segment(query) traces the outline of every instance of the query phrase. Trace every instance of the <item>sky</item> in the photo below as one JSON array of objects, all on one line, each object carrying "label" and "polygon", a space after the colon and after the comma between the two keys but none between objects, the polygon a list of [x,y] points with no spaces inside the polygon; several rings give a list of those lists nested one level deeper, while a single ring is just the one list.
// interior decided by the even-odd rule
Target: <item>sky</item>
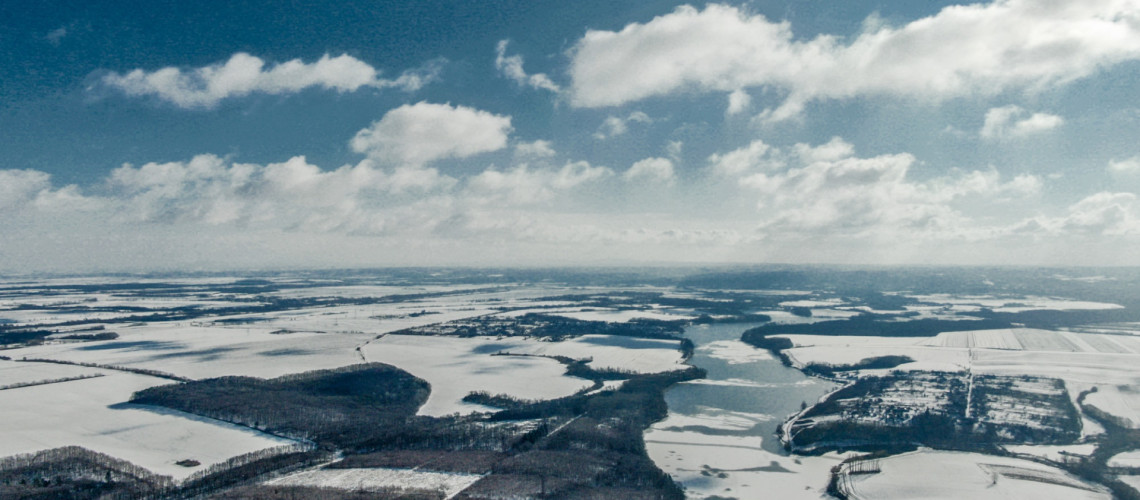
[{"label": "sky", "polygon": [[337,2],[16,1],[0,2],[0,273],[438,266],[542,266],[761,263],[903,265],[1140,265],[1140,222],[1140,0],[1001,0],[985,3],[803,0],[690,3],[658,0]]}]

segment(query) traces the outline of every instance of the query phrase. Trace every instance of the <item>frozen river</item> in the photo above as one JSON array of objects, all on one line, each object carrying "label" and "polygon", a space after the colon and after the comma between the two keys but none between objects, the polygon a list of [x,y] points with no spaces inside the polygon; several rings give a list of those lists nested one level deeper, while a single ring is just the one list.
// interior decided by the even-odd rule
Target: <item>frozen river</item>
[{"label": "frozen river", "polygon": [[754,325],[693,325],[686,333],[697,347],[690,363],[709,371],[706,379],[677,384],[666,392],[670,417],[653,426],[645,435],[648,452],[655,462],[685,487],[690,498],[818,498],[827,482],[827,472],[837,461],[836,457],[806,458],[787,456],[774,433],[786,416],[800,410],[802,403],[810,404],[835,388],[835,384],[805,376],[797,370],[785,367],[766,352],[740,342],[741,333]]}]

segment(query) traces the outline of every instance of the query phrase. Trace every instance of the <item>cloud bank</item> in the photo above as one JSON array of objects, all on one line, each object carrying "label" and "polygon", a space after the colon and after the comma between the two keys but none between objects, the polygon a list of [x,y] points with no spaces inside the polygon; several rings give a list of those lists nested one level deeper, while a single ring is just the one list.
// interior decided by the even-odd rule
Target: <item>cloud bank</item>
[{"label": "cloud bank", "polygon": [[[772,21],[741,8],[711,3],[702,10],[687,5],[645,23],[631,23],[619,31],[589,30],[573,47],[570,65],[570,103],[582,107],[615,106],[651,97],[684,91],[733,92],[757,86],[777,89],[786,95],[784,103],[764,116],[775,121],[797,115],[807,101],[873,95],[903,96],[934,101],[975,94],[995,94],[1009,90],[1033,92],[1066,84],[1116,64],[1140,58],[1140,4],[1135,0],[1094,0],[1079,2],[999,0],[992,3],[946,7],[937,14],[896,27],[867,22],[865,30],[848,41],[830,34],[802,40],[795,36],[789,23]],[[737,93],[729,109],[740,110],[743,98]]]}]

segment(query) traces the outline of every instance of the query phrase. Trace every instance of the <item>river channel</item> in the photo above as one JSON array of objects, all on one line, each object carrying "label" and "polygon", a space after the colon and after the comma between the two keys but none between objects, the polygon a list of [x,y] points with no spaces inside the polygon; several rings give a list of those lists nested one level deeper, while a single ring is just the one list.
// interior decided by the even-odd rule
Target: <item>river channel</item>
[{"label": "river channel", "polygon": [[708,378],[675,385],[665,393],[670,415],[647,430],[645,438],[650,457],[685,488],[689,498],[819,498],[828,480],[827,472],[840,458],[833,456],[807,458],[791,456],[784,452],[775,432],[783,419],[836,388],[835,384],[803,375],[800,371],[784,366],[767,352],[740,342],[741,332],[756,325],[731,324],[727,325],[695,325],[685,332],[697,347],[689,363],[708,370]]}]

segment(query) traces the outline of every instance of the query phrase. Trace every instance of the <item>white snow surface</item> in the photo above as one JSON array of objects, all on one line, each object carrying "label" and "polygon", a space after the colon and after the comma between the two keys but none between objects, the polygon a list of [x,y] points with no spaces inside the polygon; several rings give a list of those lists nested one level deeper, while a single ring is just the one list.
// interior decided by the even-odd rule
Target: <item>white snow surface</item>
[{"label": "white snow surface", "polygon": [[351,469],[320,469],[304,471],[273,479],[263,484],[278,486],[304,486],[356,491],[356,490],[375,491],[386,488],[437,491],[449,498],[457,494],[479,480],[483,476],[474,474],[431,472],[408,469],[380,468],[367,468]]},{"label": "white snow surface", "polygon": [[[720,497],[748,499],[759,498],[802,499],[816,500],[827,497],[826,492],[830,469],[850,455],[830,453],[817,457],[797,457],[774,454],[763,449],[760,443],[767,437],[731,435],[718,436],[678,429],[694,423],[691,416],[671,415],[664,420],[653,425],[644,435],[648,454],[657,465],[685,487],[687,498],[698,499]],[[718,428],[740,428],[742,413],[726,412],[718,417],[709,413],[699,418],[700,425]]]},{"label": "white snow surface", "polygon": [[[970,371],[974,373],[1015,376],[1024,375],[1062,379],[1072,398],[1094,386],[1099,390],[1087,396],[1086,403],[1125,420],[1134,427],[1140,428],[1140,390],[1133,389],[1140,386],[1140,338],[1135,336],[1028,329],[1022,328],[943,333],[931,338],[902,338],[857,336],[780,335],[791,340],[795,347],[784,351],[797,366],[818,363],[835,365],[855,363],[866,358],[890,355],[907,355],[916,361],[898,366],[895,370],[949,371]],[[1086,436],[1104,432],[1094,421],[1084,419],[1082,435]],[[863,370],[863,374],[878,374],[888,370]]]},{"label": "white snow surface", "polygon": [[273,330],[260,325],[247,327],[191,326],[175,323],[154,323],[141,326],[120,328],[118,339],[106,341],[42,345],[7,351],[12,359],[29,358],[50,359],[156,370],[194,379],[201,379],[229,375],[239,375],[269,378],[291,373],[339,367],[363,362],[354,349],[374,335],[364,334],[321,334],[309,332],[286,334],[271,334]]},{"label": "white snow surface", "polygon": [[1125,385],[1111,385],[1106,384],[1097,386],[1098,391],[1087,395],[1085,402],[1089,405],[1111,414],[1122,418],[1130,428],[1140,428],[1140,390],[1136,389],[1136,385],[1131,384]]},{"label": "white snow surface", "polygon": [[100,369],[76,366],[46,363],[18,362],[14,361],[0,360],[0,387],[75,377],[103,374],[109,373]]},{"label": "white snow surface", "polygon": [[729,364],[743,364],[770,359],[772,356],[765,350],[755,348],[738,340],[722,340],[708,343],[696,349],[701,352],[712,358],[725,361]]},{"label": "white snow surface", "polygon": [[882,472],[847,476],[852,498],[863,499],[970,499],[987,500],[1063,498],[1070,499],[1110,499],[1111,495],[1102,488],[1085,482],[1059,469],[1031,461],[971,453],[925,450],[886,457],[877,461]]},{"label": "white snow surface", "polygon": [[1109,459],[1107,465],[1111,467],[1128,467],[1133,468],[1140,467],[1140,450],[1132,450],[1115,455]]},{"label": "white snow surface", "polygon": [[576,359],[591,359],[590,366],[594,368],[623,370],[638,373],[653,373],[676,370],[685,368],[679,347],[681,341],[662,339],[651,339],[606,335],[585,335],[558,342],[548,342],[529,339],[520,341],[512,339],[516,345],[508,348],[509,353],[551,356],[564,356]]},{"label": "white snow surface", "polygon": [[593,384],[588,380],[564,375],[565,367],[556,360],[534,356],[509,356],[493,355],[505,350],[514,350],[529,343],[507,339],[499,341],[492,337],[463,338],[435,336],[418,336],[389,334],[364,346],[362,351],[368,360],[391,364],[431,383],[429,399],[419,410],[419,414],[437,416],[459,413],[467,414],[488,409],[482,406],[461,402],[462,398],[471,392],[484,391],[493,394],[505,394],[524,399],[550,399],[570,395]]},{"label": "white snow surface", "polygon": [[1006,445],[1002,448],[1012,453],[1037,457],[1044,458],[1051,461],[1060,462],[1077,457],[1085,457],[1090,456],[1094,451],[1097,445],[1091,444],[1074,444],[1070,445]]},{"label": "white snow surface", "polygon": [[687,320],[695,319],[695,316],[673,312],[669,310],[653,309],[636,310],[630,309],[621,310],[606,308],[561,308],[550,310],[535,310],[513,311],[509,314],[520,315],[528,313],[539,313],[566,317],[585,321],[626,322],[636,319],[646,319],[666,321]]},{"label": "white snow surface", "polygon": [[1138,492],[1140,492],[1140,475],[1123,475],[1118,477],[1116,478],[1128,485],[1132,488]]},{"label": "white snow surface", "polygon": [[585,379],[565,376],[565,366],[547,356],[564,356],[576,359],[591,359],[590,367],[620,369],[638,373],[653,373],[684,368],[678,341],[635,338],[603,335],[587,335],[557,342],[523,338],[421,336],[388,334],[363,346],[361,351],[368,361],[379,361],[397,366],[429,382],[432,387],[428,401],[419,410],[419,414],[439,416],[454,413],[470,413],[488,409],[482,406],[461,402],[462,398],[471,392],[484,391],[493,394],[505,394],[524,399],[550,399],[569,395],[593,384]]},{"label": "white snow surface", "polygon": [[1006,296],[1002,297],[989,295],[971,295],[927,294],[929,295],[910,295],[923,302],[950,306],[959,311],[975,311],[985,307],[997,312],[1020,312],[1032,310],[1103,310],[1124,308],[1121,305],[1101,302],[1082,301],[1060,298],[1033,296]]},{"label": "white snow surface", "polygon": [[[128,461],[159,474],[181,479],[196,471],[238,455],[295,442],[242,427],[163,408],[124,404],[134,391],[170,382],[153,377],[117,372],[108,372],[104,377],[0,391],[0,457],[72,445],[76,445]],[[200,467],[188,468],[174,464],[184,458],[202,462]]]}]

